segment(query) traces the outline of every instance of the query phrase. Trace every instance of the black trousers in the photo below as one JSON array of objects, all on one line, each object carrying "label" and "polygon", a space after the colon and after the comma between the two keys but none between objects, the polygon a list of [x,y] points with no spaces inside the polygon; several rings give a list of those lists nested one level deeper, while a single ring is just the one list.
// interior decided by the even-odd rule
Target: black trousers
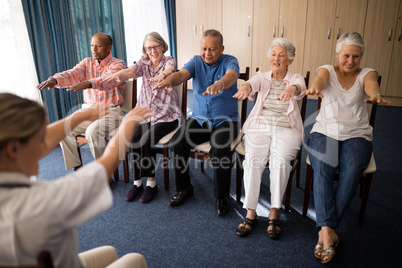
[{"label": "black trousers", "polygon": [[163,122],[152,125],[149,123],[144,123],[137,126],[134,132],[130,146],[130,154],[132,158],[132,169],[134,173],[134,179],[137,180],[141,179],[143,177],[155,177],[156,165],[156,153],[154,148],[158,141],[163,137],[168,134],[176,128],[178,124],[178,120],[170,122]]},{"label": "black trousers", "polygon": [[214,170],[214,194],[215,198],[223,198],[227,196],[227,182],[231,165],[230,145],[237,136],[239,129],[239,122],[227,121],[211,130],[205,122],[202,127],[195,119],[189,119],[175,134],[170,141],[169,145],[172,155],[176,181],[176,188],[177,192],[183,191],[190,185],[189,166],[189,150],[204,142],[209,141],[211,142],[211,149],[209,153],[211,158],[211,163]]}]

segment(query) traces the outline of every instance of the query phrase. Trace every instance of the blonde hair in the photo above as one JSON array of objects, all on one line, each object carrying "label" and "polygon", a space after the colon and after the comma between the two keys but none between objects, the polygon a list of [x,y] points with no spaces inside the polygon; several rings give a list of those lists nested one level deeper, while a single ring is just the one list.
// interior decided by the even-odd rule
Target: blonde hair
[{"label": "blonde hair", "polygon": [[145,48],[145,44],[146,40],[151,40],[158,43],[158,44],[163,46],[163,55],[168,49],[168,45],[163,38],[158,32],[151,32],[146,35],[143,41],[142,55],[143,53],[144,57],[149,58]]},{"label": "blonde hair", "polygon": [[13,140],[18,140],[23,143],[28,141],[32,136],[36,134],[42,126],[45,120],[45,112],[42,106],[36,102],[8,93],[0,93],[0,151],[7,145],[7,143]]}]

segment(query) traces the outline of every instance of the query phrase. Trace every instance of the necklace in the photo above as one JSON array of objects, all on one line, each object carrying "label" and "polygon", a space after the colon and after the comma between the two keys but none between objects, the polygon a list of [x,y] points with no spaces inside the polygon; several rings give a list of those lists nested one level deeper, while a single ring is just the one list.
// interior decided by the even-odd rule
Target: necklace
[{"label": "necklace", "polygon": [[272,83],[277,87],[279,87],[283,84],[284,80],[283,79],[279,85],[275,83],[275,81],[276,80],[272,79]]}]

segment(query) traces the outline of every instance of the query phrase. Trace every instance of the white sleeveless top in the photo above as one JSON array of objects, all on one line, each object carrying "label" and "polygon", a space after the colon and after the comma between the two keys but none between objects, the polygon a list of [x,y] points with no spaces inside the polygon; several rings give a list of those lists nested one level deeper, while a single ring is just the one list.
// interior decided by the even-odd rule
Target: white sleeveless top
[{"label": "white sleeveless top", "polygon": [[358,75],[354,84],[350,89],[346,90],[340,85],[335,71],[333,65],[325,65],[317,68],[317,74],[320,68],[326,68],[329,72],[329,78],[326,87],[322,92],[324,96],[322,99],[321,108],[316,118],[316,122],[313,127],[310,133],[316,132],[321,133],[339,141],[343,141],[352,138],[360,137],[370,141],[372,140],[372,128],[369,124],[367,108],[367,104],[363,101],[366,97],[364,89],[364,78],[367,73],[376,70],[369,68],[364,68]]}]

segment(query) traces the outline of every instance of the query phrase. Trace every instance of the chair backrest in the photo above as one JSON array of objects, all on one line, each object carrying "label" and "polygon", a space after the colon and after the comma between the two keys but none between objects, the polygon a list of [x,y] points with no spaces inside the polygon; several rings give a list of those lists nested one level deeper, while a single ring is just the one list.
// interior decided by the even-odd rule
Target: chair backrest
[{"label": "chair backrest", "polygon": [[181,118],[182,124],[186,121],[187,117],[187,81],[184,81],[183,83],[175,87],[177,92],[177,96],[178,106],[180,108],[182,116]]},{"label": "chair backrest", "polygon": [[124,96],[125,103],[122,107],[123,112],[127,112],[131,110],[131,109],[135,107],[137,100],[137,80],[130,80],[126,82],[126,86]]},{"label": "chair backrest", "polygon": [[[247,105],[248,99],[243,99],[245,100],[239,100],[238,103],[238,110],[240,118],[241,126],[242,127],[247,117]],[[239,73],[239,79],[241,80],[245,80],[242,82],[249,80],[250,72],[250,67],[246,67],[246,69],[245,73]],[[239,80],[238,82],[238,87],[239,85]]]},{"label": "chair backrest", "polygon": [[[367,107],[369,123],[372,128],[374,128],[375,118],[376,117],[377,103],[372,103],[374,104],[367,103]],[[318,98],[317,105],[317,114],[320,109],[322,100],[319,96]],[[381,75],[377,77],[379,78],[378,79],[377,81],[380,87],[381,84],[382,76]]]}]

